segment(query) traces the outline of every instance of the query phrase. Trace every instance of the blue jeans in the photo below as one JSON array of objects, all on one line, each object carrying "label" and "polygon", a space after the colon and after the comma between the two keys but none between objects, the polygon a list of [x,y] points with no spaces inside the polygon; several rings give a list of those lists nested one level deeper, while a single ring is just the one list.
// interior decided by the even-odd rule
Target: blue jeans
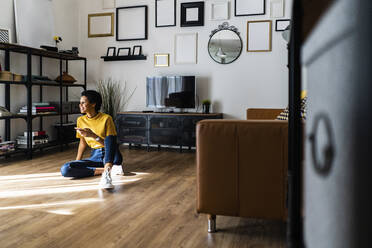
[{"label": "blue jeans", "polygon": [[116,136],[107,136],[104,141],[104,148],[92,149],[90,159],[77,160],[68,162],[64,164],[61,168],[61,172],[62,176],[67,177],[81,178],[94,176],[94,173],[97,167],[103,168],[105,163],[112,163],[116,165],[122,164],[122,157],[118,146],[116,140]]}]

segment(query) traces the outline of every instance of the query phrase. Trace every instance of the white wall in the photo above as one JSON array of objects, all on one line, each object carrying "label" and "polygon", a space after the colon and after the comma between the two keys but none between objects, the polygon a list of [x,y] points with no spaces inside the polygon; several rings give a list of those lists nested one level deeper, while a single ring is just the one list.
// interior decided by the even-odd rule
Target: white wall
[{"label": "white wall", "polygon": [[[177,27],[155,28],[155,0],[116,0],[117,7],[148,4],[148,40],[140,41],[126,41],[116,42],[115,37],[87,38],[87,16],[91,13],[115,12],[115,10],[102,10],[102,0],[54,0],[54,10],[56,29],[56,33],[64,38],[59,48],[69,49],[73,46],[78,46],[80,50],[80,55],[88,58],[88,88],[95,88],[95,81],[109,77],[126,82],[129,90],[137,88],[126,110],[145,110],[145,77],[151,75],[196,75],[198,79],[198,93],[200,101],[209,97],[212,101],[212,107],[215,112],[223,112],[226,118],[245,119],[245,110],[249,107],[285,107],[287,103],[288,78],[286,45],[279,32],[275,32],[275,19],[273,23],[272,52],[256,53],[246,53],[246,29],[248,20],[264,20],[271,19],[269,11],[270,1],[266,0],[266,16],[234,17],[234,1],[230,0],[230,18],[228,22],[239,29],[243,43],[243,52],[237,61],[227,65],[221,65],[214,62],[208,55],[207,48],[210,32],[218,26],[223,21],[210,21],[209,6],[210,1],[205,1],[205,26],[180,28],[180,3],[185,1],[177,1]],[[194,65],[174,65],[174,34],[185,32],[198,32],[198,63]],[[133,47],[133,45],[142,45],[144,54],[149,57],[144,61],[128,61],[104,62],[99,57],[105,55],[108,46],[125,47]],[[0,27],[11,28],[15,40],[13,0],[2,0],[0,11]],[[24,86],[11,86],[11,111],[17,112],[21,106],[26,105],[26,92]],[[26,74],[25,55],[12,54],[11,67],[13,72]],[[170,67],[160,68],[155,68],[153,64],[154,53],[170,53]],[[55,78],[58,74],[58,62],[54,60],[46,60],[45,74],[51,78]],[[12,138],[25,130],[26,125],[24,120],[12,120]],[[44,101],[58,100],[58,89],[50,87],[45,87]],[[70,74],[82,81],[82,65],[75,62],[69,66]],[[56,122],[59,118],[44,118],[45,128],[51,135],[53,130],[49,124]],[[79,99],[80,89],[70,89],[70,96],[74,101]],[[285,14],[286,18],[290,17],[291,5],[292,0],[287,0],[285,6]],[[0,105],[4,106],[4,88],[0,84]],[[35,57],[33,65],[33,73],[38,75],[38,62]],[[38,101],[38,87],[33,88],[33,100]],[[4,137],[4,121],[0,121],[0,135]],[[0,62],[4,66],[3,52],[0,52]],[[32,123],[37,131],[38,120]]]},{"label": "white wall", "polygon": [[[270,18],[270,1],[266,0],[266,15],[259,16],[234,17],[234,1],[230,0],[230,17],[229,24],[235,26],[239,29],[243,43],[243,53],[233,64],[223,65],[214,62],[208,55],[207,48],[210,32],[218,26],[223,21],[210,21],[209,6],[210,1],[205,1],[205,26],[199,27],[180,27],[180,3],[185,1],[177,1],[177,27],[155,28],[155,0],[116,0],[117,7],[140,5],[148,5],[148,40],[140,41],[123,41],[117,42],[114,37],[87,38],[87,17],[89,13],[115,12],[115,9],[102,10],[102,0],[79,0],[80,33],[79,41],[82,55],[88,57],[88,81],[94,89],[94,84],[97,80],[109,77],[126,82],[129,89],[137,88],[133,97],[127,106],[127,110],[144,110],[146,101],[145,82],[146,76],[155,75],[167,75],[171,74],[194,75],[198,77],[198,93],[200,101],[206,98],[211,98],[213,111],[225,113],[225,118],[232,118],[245,119],[245,110],[249,107],[285,107],[287,103],[288,80],[286,43],[281,36],[281,32],[275,32],[275,20]],[[248,20],[268,20],[273,20],[272,52],[254,53],[246,51],[246,32]],[[174,34],[186,32],[198,32],[198,62],[194,65],[174,65]],[[127,61],[105,62],[99,57],[106,54],[107,47],[111,46],[120,47],[133,47],[133,45],[142,45],[144,54],[149,57],[144,61]],[[170,53],[170,67],[154,67],[154,53]],[[287,0],[285,4],[285,16],[290,18],[291,0]]]},{"label": "white wall", "polygon": [[[72,46],[78,46],[78,9],[76,4],[76,0],[53,0],[56,35],[62,36],[63,40],[59,47],[62,49],[71,49]],[[15,28],[13,0],[1,0],[0,17],[0,27],[11,29],[13,43],[15,40]],[[17,86],[11,85],[11,111],[17,113],[22,106],[26,105],[27,94],[25,86]],[[22,54],[11,53],[11,71],[15,73],[26,74],[27,72],[26,56]],[[45,75],[52,79],[59,75],[59,61],[50,59],[44,59],[44,63],[43,70]],[[26,130],[26,122],[21,119],[13,119],[11,122],[11,138],[14,140],[16,136],[22,133]],[[59,89],[56,87],[44,87],[44,101],[55,101],[59,100]],[[48,134],[53,138],[55,131],[51,125],[60,119],[58,117],[49,117],[44,119],[44,127]],[[77,74],[78,79],[81,75],[75,71],[82,70],[83,66],[75,65],[76,61],[68,67],[72,74]],[[39,59],[34,57],[32,67],[33,75],[39,75]],[[4,85],[0,85],[0,106],[5,106]],[[32,93],[34,102],[39,102],[39,87],[34,86]],[[5,121],[0,119],[0,136],[5,137]],[[79,93],[75,90],[69,90],[71,96],[76,100],[79,99]],[[0,62],[4,70],[4,52],[0,50]],[[33,129],[38,131],[39,123],[37,117],[33,122]]]}]

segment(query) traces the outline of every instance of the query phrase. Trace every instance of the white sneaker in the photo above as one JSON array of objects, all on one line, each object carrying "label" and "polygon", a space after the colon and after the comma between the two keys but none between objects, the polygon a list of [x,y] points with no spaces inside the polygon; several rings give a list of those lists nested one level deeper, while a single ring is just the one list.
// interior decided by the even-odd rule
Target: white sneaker
[{"label": "white sneaker", "polygon": [[114,174],[112,175],[124,175],[124,173],[122,165],[113,165],[112,170],[111,168],[111,172]]},{"label": "white sneaker", "polygon": [[110,171],[106,170],[105,169],[101,177],[100,184],[99,184],[102,189],[109,189],[114,188],[114,184],[113,186],[112,181]]}]

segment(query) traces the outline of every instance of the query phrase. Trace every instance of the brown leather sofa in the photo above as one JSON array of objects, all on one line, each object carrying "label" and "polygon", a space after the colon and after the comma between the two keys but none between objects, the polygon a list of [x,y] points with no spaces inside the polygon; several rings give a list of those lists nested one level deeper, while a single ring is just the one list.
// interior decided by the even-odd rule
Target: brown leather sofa
[{"label": "brown leather sofa", "polygon": [[287,215],[286,200],[287,182],[288,138],[288,121],[273,120],[283,109],[247,109],[247,120],[202,120],[197,125],[197,212],[208,214],[208,232],[214,232],[216,227],[216,215],[236,216],[252,218],[259,218],[285,220]]}]

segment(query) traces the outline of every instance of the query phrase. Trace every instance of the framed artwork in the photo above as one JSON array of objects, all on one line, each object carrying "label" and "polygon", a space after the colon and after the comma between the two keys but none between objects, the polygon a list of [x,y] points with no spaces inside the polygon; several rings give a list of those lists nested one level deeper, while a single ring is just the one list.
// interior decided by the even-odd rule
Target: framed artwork
[{"label": "framed artwork", "polygon": [[244,16],[261,15],[265,15],[265,0],[235,0],[235,16]]},{"label": "framed artwork", "polygon": [[103,2],[103,9],[114,9],[115,7],[115,0],[102,0]]},{"label": "framed artwork", "polygon": [[131,48],[129,47],[122,47],[124,48],[119,48],[117,52],[117,56],[127,56],[131,55]]},{"label": "framed artwork", "polygon": [[270,20],[262,20],[258,21],[248,21],[247,24],[247,52],[268,52],[272,50],[272,21]]},{"label": "framed artwork", "polygon": [[198,26],[204,26],[204,2],[190,2],[186,3],[181,3],[181,27]]},{"label": "framed artwork", "polygon": [[169,54],[154,54],[154,66],[157,67],[169,67]]},{"label": "framed artwork", "polygon": [[273,18],[280,18],[284,16],[284,0],[271,0],[270,5],[270,17]]},{"label": "framed artwork", "polygon": [[114,13],[98,13],[96,14],[88,14],[88,38],[101,37],[114,36]]},{"label": "framed artwork", "polygon": [[182,33],[180,34],[176,34],[175,37],[175,64],[196,64],[197,62],[197,37],[198,37],[197,33]]},{"label": "framed artwork", "polygon": [[213,2],[211,3],[210,14],[210,20],[228,20],[229,18],[229,2]]},{"label": "framed artwork", "polygon": [[165,27],[176,26],[176,0],[155,0],[155,27]]},{"label": "framed artwork", "polygon": [[281,20],[276,20],[275,31],[284,31],[290,24],[290,19],[279,19]]},{"label": "framed artwork", "polygon": [[10,29],[6,29],[0,28],[0,42],[7,43],[11,43],[11,36]]},{"label": "framed artwork", "polygon": [[142,46],[140,45],[135,45],[133,48],[133,54],[131,54],[137,56],[142,54]]},{"label": "framed artwork", "polygon": [[107,48],[107,52],[106,56],[116,56],[116,47],[109,47]]},{"label": "framed artwork", "polygon": [[116,41],[143,40],[147,40],[148,27],[147,23],[148,19],[147,14],[148,16],[148,7],[144,5],[139,6],[121,7],[116,9]]}]

